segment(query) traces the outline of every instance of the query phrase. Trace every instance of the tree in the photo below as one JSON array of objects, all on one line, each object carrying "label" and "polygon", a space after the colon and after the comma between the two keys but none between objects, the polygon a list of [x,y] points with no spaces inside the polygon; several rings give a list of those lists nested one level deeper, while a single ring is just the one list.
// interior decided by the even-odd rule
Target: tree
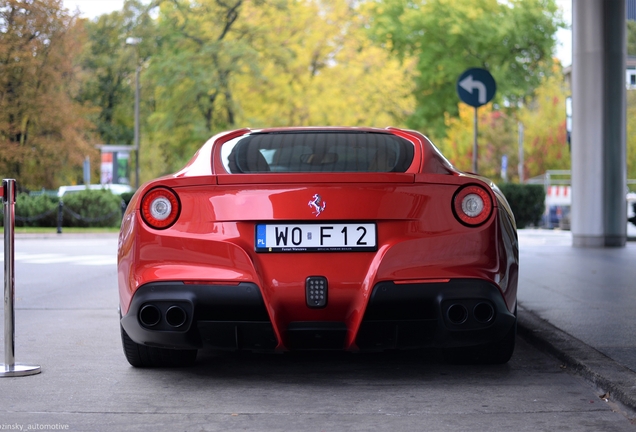
[{"label": "tree", "polygon": [[[506,178],[511,181],[516,175],[516,169],[518,162],[517,137],[517,123],[514,110],[493,109],[492,103],[479,107],[478,116],[478,173],[497,182],[502,177],[502,157],[505,156],[508,160]],[[440,149],[458,169],[465,171],[472,171],[472,164],[474,135],[474,108],[464,104],[459,104],[459,116],[456,118],[446,115],[446,137],[439,141]]]},{"label": "tree", "polygon": [[78,76],[74,61],[79,52],[83,36],[75,18],[68,15],[61,5],[61,0],[3,0],[0,4],[0,170],[4,176],[15,177],[21,187],[29,189],[52,188],[62,182],[74,180],[81,175],[81,167],[86,155],[96,158],[96,150],[89,145],[91,125],[84,119],[85,109],[73,99],[78,91]]},{"label": "tree", "polygon": [[410,55],[417,57],[416,92],[417,107],[409,122],[411,127],[419,129],[435,137],[443,137],[445,128],[445,113],[455,118],[458,114],[455,82],[462,72],[470,67],[481,67],[489,70],[498,83],[498,101],[508,100],[513,105],[532,93],[545,74],[549,72],[552,62],[551,54],[555,43],[555,33],[562,24],[554,0],[514,0],[508,1],[488,0],[379,0],[373,6],[374,10],[372,28],[373,36],[401,58]]},{"label": "tree", "polygon": [[[636,90],[628,90],[627,93],[627,150],[627,178],[632,179],[636,179]],[[629,185],[633,191],[636,186],[634,185]]]},{"label": "tree", "polygon": [[363,7],[352,7],[345,2],[323,1],[298,1],[288,3],[285,9],[261,8],[250,12],[242,25],[258,30],[252,34],[250,44],[258,55],[259,74],[244,75],[236,83],[242,109],[241,124],[248,126],[340,125],[385,127],[391,125],[402,125],[413,109],[412,60],[401,64],[384,50],[370,41],[365,30],[369,20],[368,11]]},{"label": "tree", "polygon": [[[627,93],[627,149],[627,177],[630,179],[636,179],[636,90],[628,90]],[[627,23],[627,53],[631,56],[636,56],[636,21],[628,20]],[[635,186],[630,184],[631,189],[634,190]]]},{"label": "tree", "polygon": [[204,0],[195,2],[187,0],[166,0],[161,3],[157,21],[158,43],[156,55],[149,60],[147,70],[144,74],[147,88],[145,95],[152,99],[152,111],[148,116],[146,138],[154,148],[151,152],[155,158],[150,169],[155,174],[173,171],[189,159],[197,148],[216,132],[235,126],[237,105],[231,84],[232,77],[240,71],[253,55],[247,45],[233,31],[243,6],[243,0]]},{"label": "tree", "polygon": [[[495,109],[492,103],[479,108],[479,164],[479,173],[496,181],[501,177],[501,160],[504,155],[508,158],[507,179],[512,180],[518,179],[518,122],[524,123],[524,178],[534,177],[544,173],[550,169],[570,169],[570,155],[567,144],[565,102],[568,92],[559,66],[555,65],[549,76],[545,76],[533,96],[528,98],[521,108],[513,107]],[[438,142],[442,151],[459,169],[469,172],[472,168],[473,134],[473,108],[459,103],[459,116],[455,118],[446,113],[446,137]]]},{"label": "tree", "polygon": [[631,56],[636,56],[636,21],[631,20],[627,20],[627,54]]},{"label": "tree", "polygon": [[[136,66],[148,59],[156,51],[155,23],[148,13],[153,4],[147,5],[138,0],[126,0],[122,10],[102,15],[94,22],[83,20],[88,38],[81,57],[81,64],[85,78],[82,84],[80,99],[90,104],[94,109],[90,118],[96,125],[101,144],[132,144],[134,137],[134,78]],[[140,40],[139,45],[133,46],[127,45],[126,40],[132,36]]]},{"label": "tree", "polygon": [[144,155],[153,154],[151,172],[156,175],[176,170],[213,134],[229,128],[307,125],[401,125],[413,109],[412,83],[408,75],[410,63],[408,59],[402,64],[368,39],[365,28],[369,24],[365,8],[344,2],[299,0],[283,1],[236,0],[232,1],[210,0],[199,1],[171,0],[162,3],[158,19],[159,39],[157,55],[150,59],[145,76],[153,90],[153,110],[148,120]]},{"label": "tree", "polygon": [[524,147],[525,151],[525,178],[537,176],[551,169],[571,169],[571,158],[567,143],[565,102],[568,92],[562,74],[556,66],[552,74],[543,78],[541,85],[537,88],[534,98],[527,103],[520,111],[519,118],[524,125],[525,131]]}]

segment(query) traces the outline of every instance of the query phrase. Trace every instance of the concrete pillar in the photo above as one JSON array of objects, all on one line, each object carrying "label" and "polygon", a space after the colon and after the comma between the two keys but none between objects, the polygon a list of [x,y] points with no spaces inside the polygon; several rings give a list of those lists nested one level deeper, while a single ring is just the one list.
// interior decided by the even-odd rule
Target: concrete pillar
[{"label": "concrete pillar", "polygon": [[572,125],[572,202],[571,225],[574,247],[624,247],[626,242],[626,87],[625,79],[626,61],[626,29],[625,0],[577,0],[572,2],[573,6]]}]

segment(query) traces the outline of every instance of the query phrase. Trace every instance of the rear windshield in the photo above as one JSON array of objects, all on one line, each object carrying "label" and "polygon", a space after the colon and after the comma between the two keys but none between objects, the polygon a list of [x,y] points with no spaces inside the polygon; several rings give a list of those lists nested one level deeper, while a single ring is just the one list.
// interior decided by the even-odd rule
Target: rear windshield
[{"label": "rear windshield", "polygon": [[389,133],[328,131],[293,131],[291,132],[255,133],[229,141],[222,146],[221,153],[225,168],[229,173],[298,172],[405,172],[412,163],[414,152],[413,143]]}]

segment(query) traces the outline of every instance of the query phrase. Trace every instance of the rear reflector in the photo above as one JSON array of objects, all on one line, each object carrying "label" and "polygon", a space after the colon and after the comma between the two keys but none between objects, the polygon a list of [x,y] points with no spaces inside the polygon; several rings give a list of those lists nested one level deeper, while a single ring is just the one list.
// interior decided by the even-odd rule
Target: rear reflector
[{"label": "rear reflector", "polygon": [[199,280],[195,280],[191,281],[184,281],[182,282],[186,285],[209,285],[230,286],[237,286],[241,283],[240,282],[234,281],[219,281]]},{"label": "rear reflector", "polygon": [[409,280],[396,280],[392,282],[397,285],[415,284],[440,283],[447,283],[451,280],[449,279],[413,279]]}]

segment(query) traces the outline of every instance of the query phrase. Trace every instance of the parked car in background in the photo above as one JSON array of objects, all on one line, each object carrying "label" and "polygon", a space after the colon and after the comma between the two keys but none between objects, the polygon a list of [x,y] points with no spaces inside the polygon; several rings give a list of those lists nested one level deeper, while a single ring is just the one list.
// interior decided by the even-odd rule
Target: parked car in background
[{"label": "parked car in background", "polygon": [[180,172],[144,184],[130,202],[121,224],[118,255],[118,277],[123,351],[130,364],[137,367],[192,364],[200,348],[271,351],[334,349],[360,351],[438,347],[450,362],[506,363],[514,351],[517,315],[518,243],[514,215],[500,190],[488,179],[457,170],[422,133],[394,128],[313,128],[244,129],[217,135],[208,141]]},{"label": "parked car in background", "polygon": [[636,238],[636,192],[631,192],[627,194],[627,208],[628,218],[627,235],[632,238]]},{"label": "parked car in background", "polygon": [[58,197],[61,198],[66,194],[75,193],[89,189],[90,190],[108,190],[117,195],[128,192],[132,192],[134,189],[130,185],[120,184],[92,184],[90,185],[82,185],[60,186],[57,193]]}]

